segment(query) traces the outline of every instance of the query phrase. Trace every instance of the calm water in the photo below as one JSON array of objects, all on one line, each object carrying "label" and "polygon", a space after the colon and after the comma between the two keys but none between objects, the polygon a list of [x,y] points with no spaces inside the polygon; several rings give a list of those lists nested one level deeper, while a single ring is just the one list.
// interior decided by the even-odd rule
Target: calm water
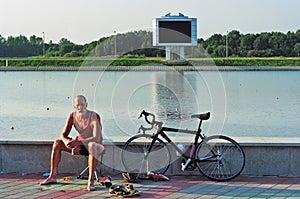
[{"label": "calm water", "polygon": [[[220,133],[236,137],[300,137],[300,72],[269,71],[271,72],[185,72],[181,73],[173,72],[0,72],[0,140],[52,140],[58,138],[64,126],[67,115],[73,110],[72,101],[73,95],[82,94],[87,96],[90,108],[100,113],[102,118],[104,138],[113,139],[118,136],[126,139],[135,133],[141,124],[146,125],[143,120],[137,120],[140,111],[144,109],[156,113],[161,121],[167,126],[195,129],[198,121],[190,118],[190,114],[211,111],[212,115],[211,119],[203,124],[203,129],[208,131],[207,135]],[[184,135],[176,134],[170,134],[178,137]],[[76,132],[72,131],[71,135],[75,136]]]}]

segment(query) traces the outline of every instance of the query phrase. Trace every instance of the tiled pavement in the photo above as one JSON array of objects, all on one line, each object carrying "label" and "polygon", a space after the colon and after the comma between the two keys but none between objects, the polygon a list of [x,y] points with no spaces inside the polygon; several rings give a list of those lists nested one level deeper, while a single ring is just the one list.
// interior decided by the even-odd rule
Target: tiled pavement
[{"label": "tiled pavement", "polygon": [[[291,198],[300,198],[300,178],[288,177],[252,177],[242,176],[228,182],[214,182],[200,176],[171,176],[169,181],[156,182],[149,180],[141,180],[137,183],[132,184],[140,193],[139,198],[211,198]],[[90,192],[86,191],[86,180],[77,179],[74,176],[72,180],[65,181],[63,179],[64,176],[68,176],[69,174],[60,175],[57,184],[41,186],[38,183],[43,179],[42,174],[31,174],[27,175],[13,174],[0,174],[0,198],[75,198],[79,199],[86,198],[110,198],[108,191],[108,189],[96,182],[96,191]],[[112,176],[113,184],[119,184],[123,183],[120,175],[116,176]]]}]

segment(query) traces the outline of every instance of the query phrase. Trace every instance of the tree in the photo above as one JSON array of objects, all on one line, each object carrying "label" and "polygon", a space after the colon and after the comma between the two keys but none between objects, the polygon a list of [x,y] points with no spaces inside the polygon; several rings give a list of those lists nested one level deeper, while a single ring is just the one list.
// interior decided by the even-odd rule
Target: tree
[{"label": "tree", "polygon": [[241,38],[240,32],[236,30],[232,30],[234,31],[229,32],[227,36],[228,38],[228,45],[232,50],[232,54],[237,55],[239,54],[240,40],[240,36]]},{"label": "tree", "polygon": [[256,38],[257,37],[253,34],[247,34],[245,35],[241,35],[240,40],[239,56],[245,57],[246,55],[247,57],[247,52],[249,52],[249,51],[254,49],[253,44]]},{"label": "tree", "polygon": [[46,50],[47,48],[46,52],[46,56],[49,57],[55,57],[59,56],[59,45],[52,42],[52,40],[50,40],[49,44],[46,44],[47,47]]},{"label": "tree", "polygon": [[32,53],[32,55],[36,55],[43,54],[43,39],[40,37],[36,37],[35,35],[31,35],[33,36],[30,36],[29,43],[30,41],[30,46]]},{"label": "tree", "polygon": [[1,56],[6,56],[6,52],[5,54],[6,50],[6,40],[3,36],[2,38],[2,35],[0,35],[0,56],[3,57]]},{"label": "tree", "polygon": [[74,44],[72,43],[67,39],[66,38],[62,38],[61,40],[60,38],[59,45],[59,53],[62,57],[63,56],[67,53],[70,53],[73,49]]},{"label": "tree", "polygon": [[296,43],[300,43],[300,29],[298,29],[295,34],[296,42]]},{"label": "tree", "polygon": [[288,31],[286,35],[285,47],[284,52],[284,56],[293,56],[293,52],[294,46],[297,42],[296,34],[292,32]]},{"label": "tree", "polygon": [[286,35],[282,33],[278,32],[273,32],[270,37],[269,40],[269,44],[270,48],[272,48],[274,57],[275,56],[286,55],[285,52],[285,48]]},{"label": "tree", "polygon": [[269,43],[270,33],[260,33],[262,34],[258,35],[259,36],[255,39],[253,44],[254,50],[262,50],[270,48]]},{"label": "tree", "polygon": [[213,54],[215,55],[213,56],[220,57],[226,57],[226,46],[224,45],[220,45],[216,48],[215,49]]},{"label": "tree", "polygon": [[300,41],[298,44],[297,42],[294,46],[294,47],[293,51],[296,56],[300,57]]},{"label": "tree", "polygon": [[[201,38],[197,40],[199,45],[191,47],[185,47],[186,55],[190,57],[206,57],[210,55],[214,57],[224,57],[226,54],[226,35],[228,38],[228,53],[231,55],[243,57],[248,56],[255,56],[259,57],[264,56],[299,56],[300,30],[293,32],[290,31],[285,34],[280,32],[275,32],[269,33],[265,32],[257,34],[242,34],[237,30],[231,30],[228,35],[214,34],[206,40]],[[103,37],[96,41],[82,45],[75,44],[71,42],[66,38],[63,38],[57,43],[50,42],[45,44],[46,52],[46,56],[110,56],[115,54],[115,44],[116,44],[117,55],[129,54],[132,53],[145,56],[164,56],[165,52],[160,48],[156,48],[152,47],[152,32],[142,30],[113,35],[109,37]],[[43,39],[34,35],[29,37],[29,39],[22,35],[15,37],[10,36],[6,39],[0,35],[0,57],[18,57],[39,56],[43,54]]]},{"label": "tree", "polygon": [[206,40],[203,45],[203,46],[205,49],[209,47],[210,46],[211,48],[215,48],[220,45],[224,45],[225,44],[223,38],[224,37],[220,34],[215,34],[213,35]]},{"label": "tree", "polygon": [[20,35],[20,36],[15,37],[9,36],[6,43],[8,48],[9,48],[9,51],[7,52],[7,56],[16,57],[25,57],[33,55],[33,54],[31,51],[30,44],[28,40],[25,36]]}]

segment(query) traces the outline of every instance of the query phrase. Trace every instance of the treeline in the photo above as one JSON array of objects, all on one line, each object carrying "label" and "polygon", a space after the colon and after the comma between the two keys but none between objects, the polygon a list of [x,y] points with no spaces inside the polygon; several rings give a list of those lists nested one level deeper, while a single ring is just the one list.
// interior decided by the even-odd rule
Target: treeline
[{"label": "treeline", "polygon": [[[70,41],[66,38],[62,38],[58,43],[48,42],[50,43],[44,43],[42,38],[34,35],[29,38],[22,35],[14,37],[10,36],[6,39],[0,35],[0,57],[31,57],[35,56],[56,57],[110,56],[119,56],[123,55],[137,57],[161,57],[165,56],[164,48],[154,48],[152,45],[152,32],[142,30],[126,33],[113,35],[109,37],[103,37],[96,41],[82,45],[76,44]],[[272,57],[276,56],[293,57],[300,57],[300,31],[283,33],[279,32],[265,32],[257,34],[242,34],[236,30],[231,30],[227,35],[215,34],[207,39],[198,39],[198,45],[194,47],[186,47],[185,50],[186,57],[206,57],[210,56],[215,57]]]},{"label": "treeline", "polygon": [[300,30],[297,30],[295,33],[290,31],[285,34],[280,32],[273,32],[271,33],[265,32],[258,34],[241,34],[238,30],[234,30],[225,35],[215,34],[206,40],[201,39],[197,42],[205,48],[205,51],[214,57],[226,57],[226,42],[228,46],[227,50],[228,56],[247,57],[269,57],[278,56],[291,57],[300,55]]}]

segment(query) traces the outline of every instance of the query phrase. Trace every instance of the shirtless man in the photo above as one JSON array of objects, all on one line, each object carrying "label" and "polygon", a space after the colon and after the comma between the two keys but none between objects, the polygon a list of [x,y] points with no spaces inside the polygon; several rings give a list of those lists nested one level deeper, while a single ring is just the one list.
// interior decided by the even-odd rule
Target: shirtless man
[{"label": "shirtless man", "polygon": [[[61,152],[64,151],[78,155],[88,155],[89,176],[88,181],[87,190],[91,191],[95,190],[94,181],[94,175],[97,164],[97,159],[104,149],[102,131],[101,120],[98,114],[94,112],[87,109],[87,102],[85,97],[81,95],[77,95],[74,100],[74,104],[75,112],[70,113],[68,117],[64,128],[61,134],[61,138],[54,141],[52,149],[51,160],[51,169],[50,176],[39,184],[42,185],[48,185],[46,184],[56,183],[58,165],[61,159]],[[72,128],[73,125],[79,134],[75,139],[68,137]]]}]

